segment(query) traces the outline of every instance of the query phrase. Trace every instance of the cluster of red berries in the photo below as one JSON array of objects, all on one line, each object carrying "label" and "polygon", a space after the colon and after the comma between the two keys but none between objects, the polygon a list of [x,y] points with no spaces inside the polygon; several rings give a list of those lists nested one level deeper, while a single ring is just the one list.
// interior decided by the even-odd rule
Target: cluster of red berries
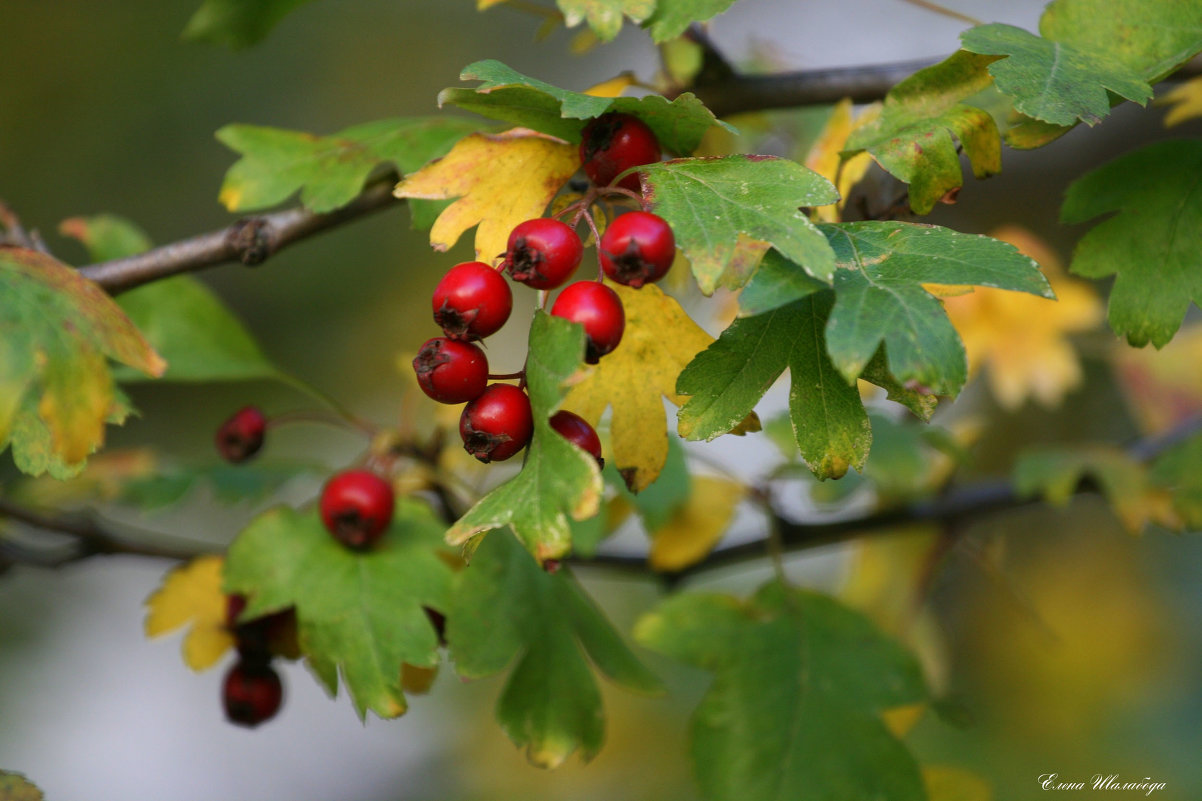
[{"label": "cluster of red berries", "polygon": [[[465,449],[481,462],[502,461],[515,455],[527,445],[534,431],[530,401],[521,386],[492,382],[487,357],[477,342],[498,331],[511,316],[513,297],[503,272],[514,281],[544,292],[562,287],[549,312],[583,326],[586,340],[585,361],[594,364],[619,345],[625,328],[625,312],[618,294],[599,280],[578,281],[563,286],[577,269],[583,256],[583,244],[574,227],[556,218],[536,218],[519,223],[509,234],[506,251],[495,266],[476,261],[456,265],[443,277],[432,295],[434,320],[444,333],[425,342],[413,362],[419,385],[430,398],[446,404],[466,403],[458,425]],[[598,240],[600,270],[612,281],[636,288],[664,277],[675,257],[675,240],[670,226],[656,214],[636,210],[618,216]],[[653,132],[637,118],[623,114],[605,114],[584,127],[580,153],[583,169],[597,187],[607,187],[625,170],[660,160],[660,147]],[[552,428],[602,461],[598,436],[588,423],[571,412],[560,411],[549,420]],[[634,172],[608,191],[629,195],[639,187]],[[587,203],[577,204],[577,221],[588,212]]]}]

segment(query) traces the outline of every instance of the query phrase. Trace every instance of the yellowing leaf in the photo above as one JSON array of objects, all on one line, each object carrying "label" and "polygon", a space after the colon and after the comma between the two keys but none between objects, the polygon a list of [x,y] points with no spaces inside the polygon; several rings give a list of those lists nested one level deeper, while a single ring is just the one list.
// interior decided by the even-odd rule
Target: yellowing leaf
[{"label": "yellowing leaf", "polygon": [[404,663],[402,667],[402,687],[405,692],[413,694],[424,694],[428,692],[436,679],[438,670],[437,666],[431,667],[421,667]]},{"label": "yellowing leaf", "polygon": [[989,785],[977,775],[961,768],[940,765],[923,767],[922,774],[929,801],[993,801],[994,796]]},{"label": "yellowing leaf", "polygon": [[724,535],[737,506],[744,496],[747,489],[741,484],[724,479],[695,475],[692,479],[691,493],[687,501],[673,513],[667,522],[652,534],[653,540],[649,555],[649,563],[653,569],[661,571],[675,571],[683,569],[704,559]]},{"label": "yellowing leaf", "polygon": [[1132,348],[1123,343],[1116,343],[1113,352],[1114,366],[1122,388],[1136,420],[1144,433],[1153,435],[1163,433],[1202,411],[1202,371],[1197,368],[1202,362],[1202,324],[1185,326],[1162,350]]},{"label": "yellowing leaf", "polygon": [[1042,241],[1022,228],[1006,227],[993,232],[992,236],[1015,245],[1022,252],[1039,262],[1057,297],[1055,302],[1032,295],[984,288],[944,299],[944,305],[965,346],[970,375],[988,365],[990,391],[1003,407],[1014,410],[1030,397],[1047,406],[1059,405],[1065,393],[1081,381],[1080,363],[1068,337],[1071,333],[1093,329],[1102,319],[1102,306],[1090,284],[1069,278],[1063,272],[1056,257]]},{"label": "yellowing leaf", "polygon": [[1196,77],[1176,87],[1171,91],[1154,101],[1154,105],[1164,105],[1171,106],[1165,116],[1164,123],[1166,127],[1171,127],[1193,118],[1202,117],[1202,77]]},{"label": "yellowing leaf", "polygon": [[200,671],[213,666],[234,643],[234,637],[226,626],[227,601],[222,589],[223,558],[219,556],[202,556],[168,572],[161,585],[146,601],[147,613],[144,626],[147,637],[156,637],[191,623],[191,627],[183,640],[182,649],[185,663],[193,670]]},{"label": "yellowing leaf", "polygon": [[615,77],[599,83],[588,89],[583,93],[592,96],[607,98],[619,97],[626,89],[636,84],[636,80],[632,72],[626,71]]},{"label": "yellowing leaf", "polygon": [[814,217],[815,222],[839,222],[842,218],[841,213],[851,189],[862,179],[873,163],[872,158],[867,152],[861,152],[845,160],[841,154],[846,148],[846,142],[852,132],[876,119],[880,114],[880,104],[871,104],[853,119],[852,114],[853,106],[850,99],[845,98],[837,104],[806,157],[805,165],[829,180],[839,191],[840,199],[834,204],[816,207]]},{"label": "yellowing leaf", "polygon": [[611,423],[612,460],[631,490],[638,493],[656,479],[669,453],[666,417],[661,397],[666,397],[678,406],[684,402],[675,392],[677,376],[698,352],[709,346],[713,339],[687,316],[676,300],[650,285],[637,289],[608,283],[618,293],[626,313],[626,327],[619,347],[601,360],[590,376],[572,389],[562,405],[596,426],[606,407],[612,404],[614,410]]},{"label": "yellowing leaf", "polygon": [[579,167],[578,148],[555,138],[524,129],[512,129],[497,135],[474,134],[459,141],[445,157],[433,162],[400,182],[394,192],[397,197],[427,199],[460,198],[441,212],[431,230],[431,245],[440,252],[449,249],[468,228],[478,225],[474,250],[479,260],[490,261],[505,251],[510,231],[519,223],[542,214],[549,202]]}]

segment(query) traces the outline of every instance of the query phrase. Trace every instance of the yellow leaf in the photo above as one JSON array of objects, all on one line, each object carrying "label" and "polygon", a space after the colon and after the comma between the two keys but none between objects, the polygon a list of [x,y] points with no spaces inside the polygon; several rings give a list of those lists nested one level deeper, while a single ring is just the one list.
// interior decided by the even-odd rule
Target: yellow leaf
[{"label": "yellow leaf", "polygon": [[882,720],[894,737],[901,739],[905,737],[921,719],[926,710],[926,703],[918,703],[889,709],[881,713]]},{"label": "yellow leaf", "polygon": [[1167,105],[1171,107],[1165,116],[1164,123],[1166,127],[1171,127],[1193,118],[1202,117],[1202,77],[1196,77],[1178,86],[1168,93],[1154,101],[1154,105]]},{"label": "yellow leaf", "polygon": [[659,571],[677,571],[703,560],[721,539],[726,531],[737,505],[744,497],[746,489],[742,484],[723,479],[706,476],[695,476],[692,480],[690,496],[662,527],[652,533],[653,539],[648,559],[652,568]]},{"label": "yellow leaf", "polygon": [[1081,381],[1080,363],[1068,337],[1071,333],[1094,329],[1102,319],[1102,306],[1090,284],[1067,277],[1063,272],[1056,257],[1044,243],[1032,234],[1018,227],[1008,226],[991,232],[991,236],[1012,243],[1022,252],[1040,263],[1057,297],[1054,302],[1033,295],[982,288],[969,293],[945,298],[944,305],[965,346],[970,375],[988,365],[990,389],[999,404],[1008,409],[1018,408],[1029,396],[1047,406],[1057,406],[1067,392]]},{"label": "yellow leaf", "polygon": [[428,692],[437,676],[438,667],[419,667],[404,663],[402,667],[402,688],[406,693],[417,694],[424,694]]},{"label": "yellow leaf", "polygon": [[805,165],[833,183],[839,191],[840,199],[836,204],[818,207],[815,211],[814,220],[824,222],[838,222],[850,191],[864,176],[873,163],[870,155],[865,151],[845,160],[841,154],[846,147],[846,141],[853,131],[876,119],[880,113],[880,104],[874,104],[867,107],[853,121],[851,100],[845,98],[835,106],[823,129],[815,141],[805,159]]},{"label": "yellow leaf", "polygon": [[1163,433],[1202,411],[1202,371],[1197,368],[1202,362],[1202,325],[1194,324],[1183,328],[1162,350],[1132,348],[1123,343],[1116,343],[1113,352],[1114,366],[1124,393],[1136,419],[1144,433],[1153,435]]},{"label": "yellow leaf", "polygon": [[632,72],[626,71],[615,77],[599,83],[583,92],[588,95],[606,98],[615,98],[621,96],[626,89],[636,84],[636,80]]},{"label": "yellow leaf", "polygon": [[473,134],[459,141],[446,156],[429,164],[400,182],[393,193],[398,197],[428,199],[460,198],[441,213],[431,229],[430,240],[435,250],[444,251],[453,246],[467,229],[477,225],[475,248],[477,258],[488,263],[505,251],[510,231],[519,223],[542,215],[549,202],[579,168],[578,148],[558,139],[524,129],[514,129],[497,135]]},{"label": "yellow leaf", "polygon": [[947,766],[927,766],[922,769],[923,778],[927,793],[928,801],[992,801],[993,795],[991,788],[986,782],[974,773],[960,768]]},{"label": "yellow leaf", "polygon": [[596,426],[607,406],[613,405],[611,425],[612,459],[633,492],[641,491],[653,482],[664,465],[668,451],[667,423],[662,398],[666,397],[678,406],[684,401],[675,394],[676,377],[699,351],[707,347],[714,339],[687,316],[676,300],[651,285],[636,289],[606,282],[619,294],[626,314],[626,326],[621,343],[596,366],[588,377],[570,391],[563,405]]},{"label": "yellow leaf", "polygon": [[145,632],[148,637],[156,637],[191,623],[191,627],[183,640],[182,649],[185,663],[193,670],[200,671],[213,666],[234,643],[234,638],[226,626],[227,601],[222,589],[223,558],[219,556],[201,556],[168,572],[161,586],[145,601],[148,610],[145,622]]},{"label": "yellow leaf", "polygon": [[477,8],[481,11],[485,10],[508,1],[509,0],[477,0]]}]

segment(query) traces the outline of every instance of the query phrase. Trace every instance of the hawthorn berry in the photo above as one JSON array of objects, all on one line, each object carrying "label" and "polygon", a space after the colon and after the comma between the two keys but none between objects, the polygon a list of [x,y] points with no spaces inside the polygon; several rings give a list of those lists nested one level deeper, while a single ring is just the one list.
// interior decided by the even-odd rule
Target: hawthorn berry
[{"label": "hawthorn berry", "polygon": [[273,717],[278,711],[282,703],[283,691],[281,680],[269,663],[246,659],[238,661],[227,673],[223,681],[222,698],[225,715],[229,721],[243,726],[254,727]]},{"label": "hawthorn berry", "polygon": [[600,357],[612,352],[618,345],[624,332],[625,318],[623,307],[620,299],[614,290],[597,281],[581,281],[569,285],[561,291],[551,308],[551,314],[582,325],[586,335],[586,361],[591,364],[597,363]]},{"label": "hawthorn berry", "polygon": [[[583,129],[579,153],[584,171],[597,186],[607,186],[621,173],[629,168],[659,162],[661,155],[660,145],[653,131],[637,117],[621,113],[606,113],[589,122]],[[618,186],[637,193],[640,189],[638,173],[630,173],[619,182]]]},{"label": "hawthorn berry", "polygon": [[267,421],[262,411],[257,406],[246,406],[236,412],[219,427],[215,435],[215,444],[219,453],[226,461],[237,464],[247,461],[257,453],[263,445]]},{"label": "hawthorn berry", "polygon": [[266,659],[273,655],[291,656],[297,652],[295,608],[291,607],[281,611],[244,621],[237,621],[247,604],[246,596],[239,594],[226,595],[227,605],[225,626],[234,636],[237,651],[245,659]]},{"label": "hawthorn berry", "polygon": [[497,383],[489,386],[479,397],[467,404],[462,412],[459,428],[466,451],[482,462],[500,461],[510,458],[528,444],[533,432],[533,417],[529,399],[524,391],[512,385]]},{"label": "hawthorn berry", "polygon": [[509,273],[514,280],[536,289],[553,289],[563,284],[577,268],[583,256],[583,243],[573,228],[559,220],[548,218],[536,218],[519,223],[511,232],[501,268]]},{"label": "hawthorn berry", "polygon": [[579,416],[567,410],[561,410],[552,415],[549,421],[551,427],[571,443],[591,454],[597,461],[599,466],[603,466],[604,462],[601,453],[601,443],[595,430],[589,423]]},{"label": "hawthorn berry", "polygon": [[462,403],[478,397],[487,385],[489,368],[485,353],[476,345],[443,337],[435,337],[425,342],[412,362],[419,385],[430,398],[443,403],[452,404]]},{"label": "hawthorn berry", "polygon": [[617,217],[602,236],[598,250],[601,265],[605,275],[615,282],[636,288],[659,281],[667,272],[673,263],[676,249],[674,235],[667,221],[655,214],[642,211],[631,211]]},{"label": "hawthorn berry", "polygon": [[324,485],[319,504],[321,517],[328,531],[342,544],[356,550],[366,549],[378,541],[391,522],[394,510],[394,494],[391,484],[379,475],[369,470],[355,469],[336,474]]},{"label": "hawthorn berry", "polygon": [[432,299],[434,320],[441,327],[448,338],[456,340],[470,340],[486,338],[500,329],[508,319],[512,310],[512,294],[508,283],[499,272],[483,262],[473,261],[459,264],[449,270],[436,287]]}]

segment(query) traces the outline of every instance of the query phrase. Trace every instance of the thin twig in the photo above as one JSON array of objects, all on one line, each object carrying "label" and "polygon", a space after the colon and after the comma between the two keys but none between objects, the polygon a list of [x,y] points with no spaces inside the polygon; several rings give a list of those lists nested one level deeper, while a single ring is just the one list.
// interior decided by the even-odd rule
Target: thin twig
[{"label": "thin twig", "polygon": [[940,14],[972,26],[981,25],[982,21],[968,15],[935,3],[928,0],[903,0],[903,1],[935,13]]}]

